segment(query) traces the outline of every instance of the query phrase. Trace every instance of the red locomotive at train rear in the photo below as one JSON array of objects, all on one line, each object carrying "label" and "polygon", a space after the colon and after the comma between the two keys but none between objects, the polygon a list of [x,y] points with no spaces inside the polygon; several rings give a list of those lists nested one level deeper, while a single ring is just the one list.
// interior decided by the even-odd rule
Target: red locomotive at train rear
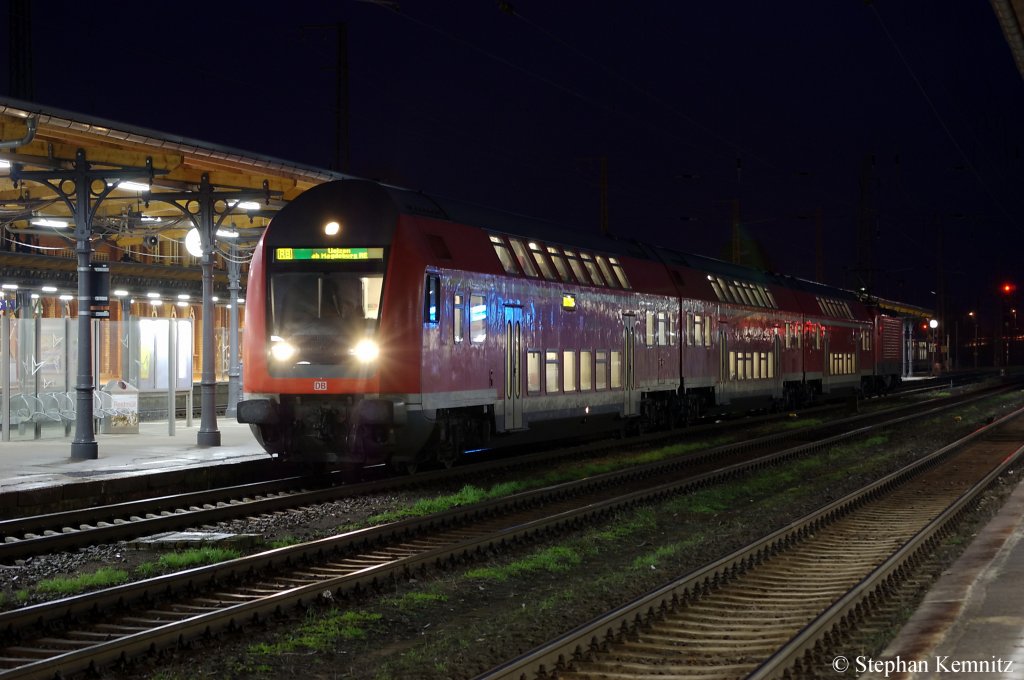
[{"label": "red locomotive at train rear", "polygon": [[274,218],[258,245],[250,266],[243,357],[245,398],[238,404],[238,422],[249,423],[268,452],[295,459],[357,466],[384,463],[408,469],[430,461],[450,464],[470,450],[635,426],[669,426],[706,413],[798,404],[821,393],[882,391],[899,380],[899,365],[891,359],[892,320],[848,291],[633,242],[561,230],[551,225],[365,181],[348,180],[323,184],[302,194]]}]

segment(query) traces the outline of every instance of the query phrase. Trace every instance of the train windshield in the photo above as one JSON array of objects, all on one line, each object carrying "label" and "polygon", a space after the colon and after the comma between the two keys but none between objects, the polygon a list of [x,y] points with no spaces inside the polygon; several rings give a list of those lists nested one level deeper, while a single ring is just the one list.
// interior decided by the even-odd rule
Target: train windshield
[{"label": "train windshield", "polygon": [[356,272],[289,272],[272,275],[270,290],[272,322],[270,332],[272,337],[288,343],[296,350],[294,358],[295,363],[333,363],[345,357],[360,341],[373,338],[376,334],[383,284],[383,274]]}]

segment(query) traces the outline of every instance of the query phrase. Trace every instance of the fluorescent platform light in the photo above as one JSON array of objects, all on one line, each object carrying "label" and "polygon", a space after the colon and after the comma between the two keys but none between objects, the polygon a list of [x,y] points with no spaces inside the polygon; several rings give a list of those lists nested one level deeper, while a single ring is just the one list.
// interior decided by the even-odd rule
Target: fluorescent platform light
[{"label": "fluorescent platform light", "polygon": [[150,191],[150,184],[134,181],[121,181],[116,183],[116,188],[128,191],[135,191],[146,192]]},{"label": "fluorescent platform light", "polygon": [[38,226],[41,226],[57,228],[67,228],[70,223],[66,220],[54,218],[38,217],[30,220],[31,224]]}]

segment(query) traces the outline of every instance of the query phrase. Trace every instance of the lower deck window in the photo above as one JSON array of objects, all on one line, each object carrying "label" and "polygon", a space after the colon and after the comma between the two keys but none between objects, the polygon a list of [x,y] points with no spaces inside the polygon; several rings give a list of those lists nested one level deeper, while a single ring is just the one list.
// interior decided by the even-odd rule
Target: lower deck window
[{"label": "lower deck window", "polygon": [[559,393],[559,355],[557,351],[547,351],[545,354],[545,391],[548,393]]},{"label": "lower deck window", "polygon": [[597,351],[595,354],[595,388],[598,390],[603,390],[608,388],[608,355],[607,351]]},{"label": "lower deck window", "polygon": [[563,390],[566,392],[576,391],[576,355],[574,350],[565,350],[563,353],[562,372],[563,370]]},{"label": "lower deck window", "polygon": [[622,372],[621,352],[617,351],[612,351],[610,354],[610,362],[611,376],[610,385],[612,389],[618,389],[622,388],[623,379]]},{"label": "lower deck window", "polygon": [[592,376],[592,353],[583,349],[580,353],[580,364],[579,368],[580,374],[580,390],[585,391],[591,390],[593,385]]},{"label": "lower deck window", "polygon": [[769,352],[743,352],[729,351],[729,379],[734,380],[748,380],[771,379],[775,377],[774,355]]},{"label": "lower deck window", "polygon": [[539,393],[541,389],[541,372],[540,351],[527,351],[527,389],[529,393]]},{"label": "lower deck window", "polygon": [[484,297],[481,295],[470,295],[470,328],[471,342],[477,343],[482,342],[486,339],[486,333],[487,311]]},{"label": "lower deck window", "polygon": [[461,343],[463,340],[464,307],[463,302],[463,296],[459,294],[455,294],[453,304],[453,338],[455,343]]},{"label": "lower deck window", "polygon": [[830,369],[832,375],[849,375],[855,373],[854,353],[832,353],[830,356]]}]

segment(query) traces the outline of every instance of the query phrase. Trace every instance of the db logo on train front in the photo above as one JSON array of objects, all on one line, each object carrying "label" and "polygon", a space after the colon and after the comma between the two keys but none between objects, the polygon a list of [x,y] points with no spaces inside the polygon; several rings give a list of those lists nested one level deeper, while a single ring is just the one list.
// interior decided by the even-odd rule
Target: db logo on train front
[{"label": "db logo on train front", "polygon": [[313,391],[328,391],[328,382],[325,380],[313,380],[312,387]]}]

